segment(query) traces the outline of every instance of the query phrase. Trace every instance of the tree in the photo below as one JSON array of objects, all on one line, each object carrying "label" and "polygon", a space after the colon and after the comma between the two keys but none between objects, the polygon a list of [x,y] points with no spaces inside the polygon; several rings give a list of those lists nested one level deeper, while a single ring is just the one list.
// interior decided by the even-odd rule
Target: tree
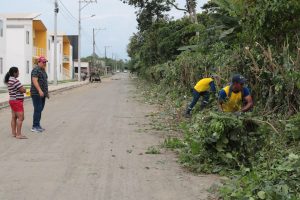
[{"label": "tree", "polygon": [[146,12],[148,13],[153,11],[157,11],[153,13],[160,14],[164,12],[169,11],[171,7],[174,7],[175,9],[189,13],[190,18],[192,23],[198,23],[197,18],[197,10],[196,12],[197,1],[195,0],[186,0],[186,3],[185,8],[179,8],[178,3],[177,5],[176,0],[156,0],[152,1],[146,0],[120,0],[124,3],[135,6],[136,8],[140,8],[140,12],[139,10],[138,15],[142,12]]},{"label": "tree", "polygon": [[166,4],[165,5],[165,0],[157,0],[153,1],[145,0],[121,0],[122,2],[133,6],[139,9],[136,13],[137,17],[138,27],[138,29],[142,32],[146,30],[154,23],[158,21],[167,17],[165,14],[168,10],[169,12],[171,7]]}]

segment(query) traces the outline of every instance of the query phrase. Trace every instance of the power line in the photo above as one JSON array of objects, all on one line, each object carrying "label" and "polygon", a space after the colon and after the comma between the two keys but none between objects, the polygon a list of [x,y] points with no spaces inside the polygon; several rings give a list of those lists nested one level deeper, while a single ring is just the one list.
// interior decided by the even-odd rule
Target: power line
[{"label": "power line", "polygon": [[64,4],[61,0],[59,0],[60,3],[67,12],[74,20],[78,21],[79,20],[75,17],[74,16]]}]

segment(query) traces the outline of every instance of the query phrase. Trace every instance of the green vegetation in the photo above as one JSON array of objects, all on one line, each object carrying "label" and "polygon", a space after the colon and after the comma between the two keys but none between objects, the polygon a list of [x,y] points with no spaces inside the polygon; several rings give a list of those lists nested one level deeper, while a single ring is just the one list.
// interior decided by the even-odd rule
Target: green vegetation
[{"label": "green vegetation", "polygon": [[[98,71],[100,71],[100,75],[104,75],[104,73],[103,68],[101,71],[101,67],[102,68],[106,66],[109,67],[112,69],[116,69],[116,68],[122,71],[125,70],[129,69],[128,68],[127,64],[128,64],[127,60],[118,59],[106,58],[99,57],[98,55],[93,56],[91,55],[92,56],[88,56],[84,58],[82,58],[83,63],[84,62],[90,62],[92,66],[93,65],[95,66],[95,70]],[[104,64],[105,66],[103,66]]]},{"label": "green vegetation", "polygon": [[148,147],[147,151],[144,153],[149,154],[160,154],[160,150],[156,147],[153,146],[149,147]]},{"label": "green vegetation", "polygon": [[[143,80],[140,87],[147,96],[147,100],[166,106],[164,112],[173,117],[173,128],[182,132],[181,138],[167,138],[164,144],[165,148],[178,149],[180,162],[194,172],[216,173],[230,177],[217,192],[222,199],[258,199],[293,200],[300,199],[300,56],[299,45],[300,27],[300,1],[296,0],[211,0],[203,6],[203,12],[197,15],[197,20],[191,20],[191,15],[177,20],[170,19],[166,13],[175,1],[158,1],[154,4],[144,1],[129,1],[128,3],[138,7],[139,32],[134,34],[128,47],[128,53],[131,58],[129,65],[132,72],[136,72]],[[194,111],[192,119],[188,122],[180,116],[188,103],[185,96],[190,97],[190,90],[199,79],[216,73],[222,77],[222,84],[228,84],[231,74],[240,73],[248,79],[248,84],[255,101],[255,108],[253,112],[239,117],[229,114],[217,113],[216,103],[211,101],[211,107],[202,112]],[[149,14],[144,17],[145,12]]]}]

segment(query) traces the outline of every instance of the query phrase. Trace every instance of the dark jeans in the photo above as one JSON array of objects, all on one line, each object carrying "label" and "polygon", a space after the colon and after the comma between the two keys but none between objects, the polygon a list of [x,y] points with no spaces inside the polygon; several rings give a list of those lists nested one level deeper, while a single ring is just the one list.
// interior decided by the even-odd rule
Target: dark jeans
[{"label": "dark jeans", "polygon": [[189,106],[188,105],[187,113],[191,113],[190,112],[196,104],[202,95],[203,99],[201,103],[201,109],[203,109],[209,102],[209,92],[200,92],[202,93],[197,92],[194,88],[193,91],[193,99]]},{"label": "dark jeans", "polygon": [[32,98],[33,106],[34,106],[33,123],[33,127],[40,127],[40,122],[42,114],[42,112],[44,108],[46,99],[45,97],[41,97],[37,95],[34,95],[30,98]]}]

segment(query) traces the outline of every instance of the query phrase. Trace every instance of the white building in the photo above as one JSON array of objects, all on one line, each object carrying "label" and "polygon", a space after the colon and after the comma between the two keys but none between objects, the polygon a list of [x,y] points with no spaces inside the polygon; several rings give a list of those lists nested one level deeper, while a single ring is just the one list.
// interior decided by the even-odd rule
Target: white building
[{"label": "white building", "polygon": [[32,13],[28,14],[1,14],[6,20],[7,27],[6,42],[6,66],[18,66],[20,74],[19,79],[23,84],[29,84],[31,81],[31,76],[30,74],[32,69],[35,64],[36,60],[39,56],[43,56],[47,57],[47,29],[41,20],[36,19],[41,14]]},{"label": "white building", "polygon": [[[67,36],[63,34],[58,34],[57,37],[57,65],[56,63],[57,69],[57,79],[60,80],[68,80],[72,79],[73,65],[73,60],[72,55],[73,49]],[[50,81],[54,80],[54,37],[52,33],[48,38],[50,44],[49,53],[48,76]]]},{"label": "white building", "polygon": [[[82,75],[87,74],[89,77],[90,73],[90,63],[88,62],[81,62],[81,76],[84,76]],[[74,62],[75,80],[76,79],[78,79],[78,62]]]},{"label": "white building", "polygon": [[6,72],[7,74],[8,68],[6,66],[6,32],[6,20],[5,18],[0,16],[0,87],[2,87],[4,86],[4,82],[3,82]]}]

